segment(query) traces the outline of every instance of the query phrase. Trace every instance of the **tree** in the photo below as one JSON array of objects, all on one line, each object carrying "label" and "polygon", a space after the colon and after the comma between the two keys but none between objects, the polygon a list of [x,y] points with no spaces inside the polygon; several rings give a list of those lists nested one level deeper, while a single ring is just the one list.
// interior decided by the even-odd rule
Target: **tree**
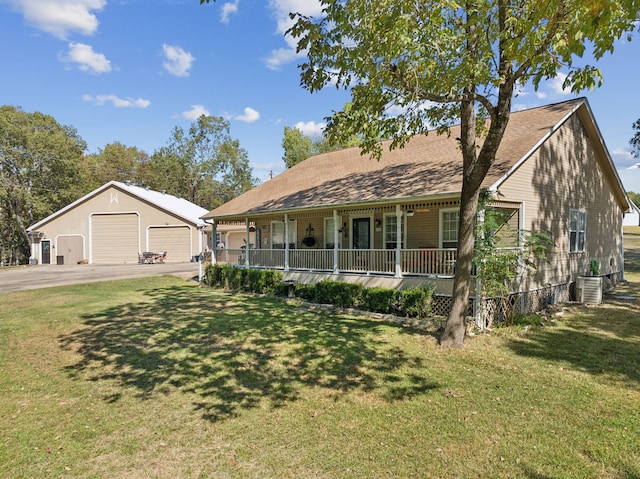
[{"label": "tree", "polygon": [[255,185],[257,181],[253,178],[246,151],[241,148],[238,141],[231,138],[229,123],[222,118],[202,115],[185,131],[180,127],[174,127],[169,143],[155,152],[149,160],[149,187],[158,190],[165,190],[174,195],[179,196],[206,208],[213,208],[248,190]]},{"label": "tree", "polygon": [[149,156],[144,151],[140,151],[137,147],[129,147],[119,142],[115,142],[107,145],[102,149],[99,149],[98,153],[87,155],[83,158],[83,173],[86,177],[87,191],[88,192],[110,181],[119,181],[124,182],[128,180],[134,183],[141,184],[149,184]]},{"label": "tree", "polygon": [[26,231],[29,226],[76,199],[82,188],[78,166],[82,158],[86,145],[73,127],[59,125],[53,117],[38,112],[28,113],[17,107],[3,105],[0,109],[0,226],[0,255],[4,256],[0,261],[25,262],[29,255],[29,238]]},{"label": "tree", "polygon": [[480,280],[483,305],[487,299],[494,305],[495,314],[489,316],[487,323],[479,325],[482,329],[491,328],[494,316],[502,316],[506,324],[512,325],[516,309],[510,297],[515,282],[520,275],[527,271],[535,270],[540,262],[549,262],[550,254],[555,246],[550,233],[546,231],[535,232],[510,228],[508,221],[510,216],[507,211],[487,206],[494,198],[486,189],[482,189],[479,198],[480,210],[484,212],[482,219],[476,223],[474,265],[476,269],[476,277]]},{"label": "tree", "polygon": [[314,155],[333,151],[357,145],[359,141],[355,136],[348,138],[339,144],[333,143],[324,136],[314,140],[307,136],[299,129],[284,126],[284,136],[282,141],[282,145],[284,152],[283,160],[287,169]]},{"label": "tree", "polygon": [[630,139],[630,144],[632,148],[632,153],[635,158],[640,158],[640,118],[632,126],[635,131],[634,136]]},{"label": "tree", "polygon": [[[307,59],[301,66],[301,84],[310,91],[317,91],[330,84],[350,91],[351,101],[328,119],[325,135],[334,144],[354,135],[360,138],[362,151],[378,158],[381,153],[380,138],[392,138],[391,148],[402,147],[413,135],[425,133],[434,125],[442,133],[459,121],[461,131],[459,142],[463,166],[463,182],[460,200],[458,257],[453,290],[453,303],[440,343],[443,347],[461,347],[463,343],[474,248],[474,232],[481,184],[493,162],[509,120],[513,95],[517,85],[531,82],[536,89],[543,80],[557,76],[563,67],[569,70],[563,85],[575,92],[601,85],[601,72],[592,65],[578,63],[589,45],[596,60],[613,49],[615,40],[626,34],[630,40],[640,5],[640,0],[551,0],[541,3],[536,0],[480,0],[459,2],[452,0],[415,1],[411,0],[321,0],[324,14],[317,18],[292,13],[295,23],[288,33],[298,40],[297,52],[306,53]],[[391,107],[402,112],[394,116],[388,113]]]},{"label": "tree", "polygon": [[313,141],[300,130],[286,126],[284,128],[284,134],[282,142],[282,146],[284,150],[283,160],[285,164],[286,168],[290,168],[313,155]]},{"label": "tree", "polygon": [[637,206],[640,207],[640,193],[637,193],[632,191],[628,191],[627,194],[632,202]]}]

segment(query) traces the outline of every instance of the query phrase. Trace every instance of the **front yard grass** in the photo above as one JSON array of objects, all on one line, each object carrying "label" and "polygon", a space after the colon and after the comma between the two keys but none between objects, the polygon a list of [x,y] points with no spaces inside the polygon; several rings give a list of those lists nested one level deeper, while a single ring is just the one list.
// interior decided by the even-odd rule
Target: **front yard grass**
[{"label": "front yard grass", "polygon": [[[373,320],[301,310],[278,299],[231,294],[199,287],[176,278],[165,277],[72,286],[1,295],[0,303],[0,477],[149,478],[617,478],[640,478],[640,301],[612,299],[600,307],[578,308],[564,316],[470,338],[462,351],[439,351],[435,338],[415,330]],[[640,294],[640,274],[630,274],[626,294]]]}]

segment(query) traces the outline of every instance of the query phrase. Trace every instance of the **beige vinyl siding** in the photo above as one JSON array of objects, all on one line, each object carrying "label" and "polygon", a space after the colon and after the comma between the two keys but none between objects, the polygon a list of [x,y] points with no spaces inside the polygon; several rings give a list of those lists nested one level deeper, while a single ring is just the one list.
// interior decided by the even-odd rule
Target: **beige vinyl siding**
[{"label": "beige vinyl siding", "polygon": [[139,222],[138,215],[134,213],[122,213],[118,214],[96,214],[91,217],[91,236],[92,262],[96,264],[133,263],[138,262],[139,244]]},{"label": "beige vinyl siding", "polygon": [[167,253],[165,262],[183,262],[190,261],[192,257],[195,253],[192,253],[191,232],[189,226],[166,226],[160,227],[156,226],[152,226],[148,228],[149,247],[149,251],[156,253],[163,251]]},{"label": "beige vinyl siding", "polygon": [[62,235],[57,238],[57,243],[56,256],[62,255],[64,258],[64,264],[76,264],[85,259],[84,252],[84,237],[77,235]]},{"label": "beige vinyl siding", "polygon": [[[541,264],[533,276],[531,285],[557,284],[574,281],[577,275],[585,274],[592,259],[599,261],[601,274],[616,272],[621,270],[621,231],[622,213],[600,165],[606,159],[598,158],[579,117],[575,114],[564,124],[525,162],[499,187],[500,200],[524,201],[525,229],[536,231],[547,230],[551,232],[556,248],[550,263]],[[582,253],[569,253],[568,221],[570,208],[585,209],[587,217],[586,236],[586,250]]]},{"label": "beige vinyl siding", "polygon": [[429,212],[416,212],[413,217],[407,217],[407,248],[412,249],[416,249],[422,247],[439,248],[439,212],[438,208],[433,208]]}]

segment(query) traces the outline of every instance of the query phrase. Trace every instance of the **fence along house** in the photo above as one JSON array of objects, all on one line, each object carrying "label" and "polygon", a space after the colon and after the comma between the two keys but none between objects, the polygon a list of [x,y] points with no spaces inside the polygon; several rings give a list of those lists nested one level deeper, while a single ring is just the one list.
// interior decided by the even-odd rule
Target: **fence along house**
[{"label": "fence along house", "polygon": [[[458,212],[462,182],[462,158],[458,147],[459,125],[448,135],[429,134],[415,137],[402,149],[388,151],[389,141],[383,144],[384,152],[380,161],[361,156],[359,148],[351,148],[312,157],[203,216],[217,227],[226,223],[243,221],[256,227],[255,248],[217,251],[215,260],[244,267],[275,268],[283,270],[286,278],[302,282],[313,282],[327,278],[398,287],[427,282],[435,286],[446,311],[456,262]],[[519,299],[522,312],[539,310],[551,295],[557,300],[568,300],[577,277],[588,272],[592,260],[598,261],[600,274],[615,280],[623,276],[622,220],[630,205],[586,98],[578,99],[513,113],[495,162],[482,185],[493,192],[495,201],[491,206],[508,212],[511,227],[536,231],[549,230],[557,246],[550,264],[543,264],[532,275],[522,274],[514,283],[514,293]]]}]

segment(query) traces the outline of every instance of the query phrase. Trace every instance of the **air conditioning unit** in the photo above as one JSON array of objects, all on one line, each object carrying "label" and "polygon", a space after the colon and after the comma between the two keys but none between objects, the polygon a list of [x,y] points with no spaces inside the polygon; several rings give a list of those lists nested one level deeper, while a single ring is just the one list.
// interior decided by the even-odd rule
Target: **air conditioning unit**
[{"label": "air conditioning unit", "polygon": [[576,283],[577,293],[577,298],[579,302],[587,304],[600,304],[602,301],[603,281],[601,276],[579,276]]}]

